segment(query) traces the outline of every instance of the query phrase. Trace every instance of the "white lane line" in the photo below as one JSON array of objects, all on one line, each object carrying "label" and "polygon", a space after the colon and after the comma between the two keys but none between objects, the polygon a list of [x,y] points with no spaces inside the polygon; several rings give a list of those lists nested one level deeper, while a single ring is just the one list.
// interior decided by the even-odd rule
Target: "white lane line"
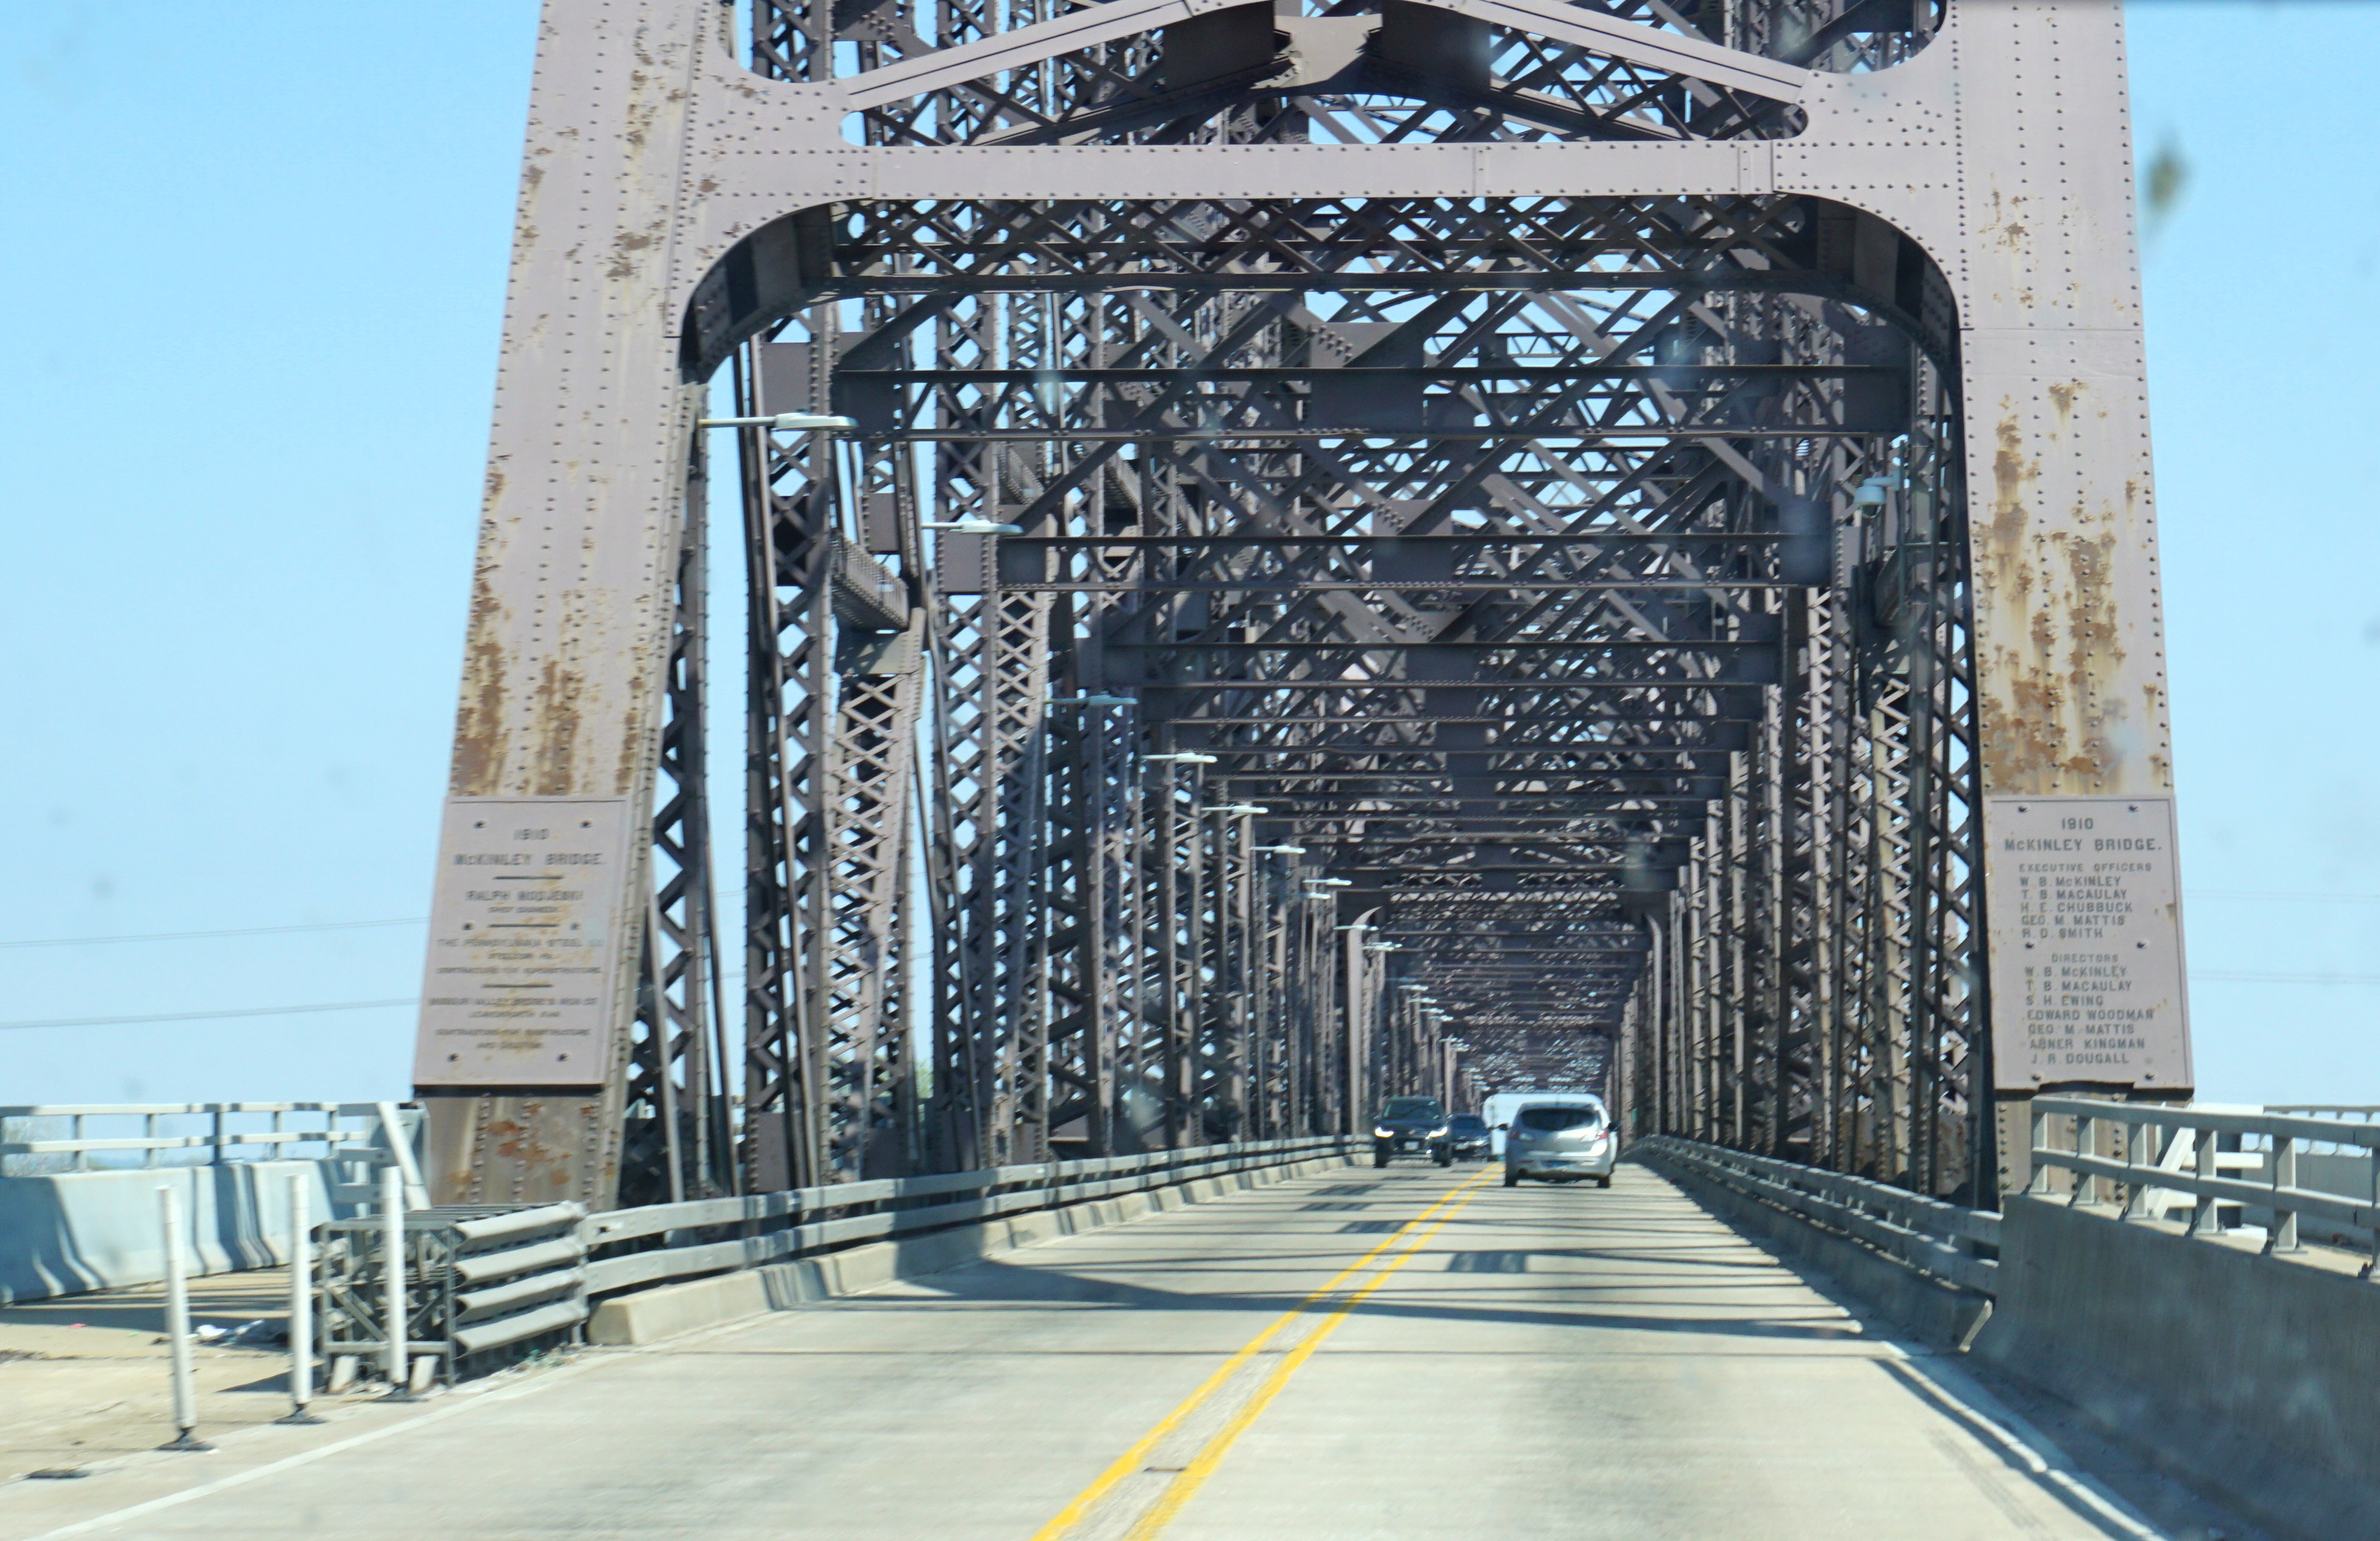
[{"label": "white lane line", "polygon": [[[504,1389],[461,1392],[456,1401],[398,1422],[187,1488],[26,1537],[22,1541],[65,1541],[293,1469],[343,1451],[439,1422],[475,1408],[516,1400],[603,1367],[646,1354],[676,1351],[770,1321],[776,1312],[723,1323],[652,1344],[613,1350],[577,1364],[556,1368]],[[853,1294],[871,1294],[911,1280],[896,1278]],[[1267,1188],[1293,1180],[1286,1175]]]},{"label": "white lane line", "polygon": [[27,1537],[24,1541],[56,1541],[85,1535],[287,1471],[344,1451],[429,1425],[475,1409],[517,1400],[608,1365],[650,1353],[679,1350],[769,1319],[764,1317],[740,1319],[657,1343],[612,1351],[527,1378],[515,1386],[480,1392],[464,1392],[448,1404],[392,1424],[189,1487]]}]

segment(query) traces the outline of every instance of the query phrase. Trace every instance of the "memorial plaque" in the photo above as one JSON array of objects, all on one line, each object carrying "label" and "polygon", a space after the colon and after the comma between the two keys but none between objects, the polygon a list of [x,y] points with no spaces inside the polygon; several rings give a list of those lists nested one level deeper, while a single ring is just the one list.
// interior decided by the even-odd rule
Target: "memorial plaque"
[{"label": "memorial plaque", "polygon": [[2106,1082],[2159,1091],[2184,1091],[2192,1085],[2173,807],[2170,796],[1996,798],[1986,799],[1986,870],[1996,1082],[2002,1091],[2029,1091],[2063,1082]]},{"label": "memorial plaque", "polygon": [[622,799],[454,798],[447,802],[435,888],[414,1081],[425,1087],[601,1085],[607,1076],[610,987],[626,939],[617,933],[617,911],[628,862],[629,805]]}]

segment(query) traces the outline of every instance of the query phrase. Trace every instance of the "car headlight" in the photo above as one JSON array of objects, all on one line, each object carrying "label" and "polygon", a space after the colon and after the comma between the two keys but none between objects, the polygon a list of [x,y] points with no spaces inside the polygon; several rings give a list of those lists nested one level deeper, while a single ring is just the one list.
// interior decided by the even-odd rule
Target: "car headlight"
[{"label": "car headlight", "polygon": [[1395,1131],[1387,1128],[1376,1127],[1375,1133],[1376,1138],[1386,1139],[1395,1138]]},{"label": "car headlight", "polygon": [[1442,1126],[1431,1131],[1429,1137],[1434,1139],[1447,1136],[1451,1131],[1450,1127]]}]

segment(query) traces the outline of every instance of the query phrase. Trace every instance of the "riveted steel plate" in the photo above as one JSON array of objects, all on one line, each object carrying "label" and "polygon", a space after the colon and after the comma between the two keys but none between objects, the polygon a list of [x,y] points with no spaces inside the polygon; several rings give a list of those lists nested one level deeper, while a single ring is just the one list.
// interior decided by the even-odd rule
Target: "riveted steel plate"
[{"label": "riveted steel plate", "polygon": [[1986,864],[1996,1079],[2001,1090],[2027,1090],[2070,1082],[2131,1084],[2143,1090],[2188,1088],[2192,1083],[2173,804],[2169,796],[1995,798],[1986,800]]},{"label": "riveted steel plate", "polygon": [[447,1087],[596,1085],[606,1078],[613,996],[625,938],[617,919],[623,879],[631,862],[629,805],[625,799],[454,798],[446,805],[414,1076],[417,1086]]}]

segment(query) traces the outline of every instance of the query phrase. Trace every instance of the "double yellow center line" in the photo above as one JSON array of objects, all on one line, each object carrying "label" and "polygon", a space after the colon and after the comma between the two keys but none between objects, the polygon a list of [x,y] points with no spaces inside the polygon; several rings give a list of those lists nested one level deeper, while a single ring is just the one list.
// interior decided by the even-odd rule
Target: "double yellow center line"
[{"label": "double yellow center line", "polygon": [[1345,1294],[1322,1320],[1286,1353],[1248,1400],[1176,1474],[1125,1534],[1125,1541],[1145,1541],[1157,1535],[1219,1466],[1225,1455],[1297,1371],[1355,1307],[1415,1255],[1469,1201],[1475,1189],[1496,1170],[1492,1167],[1453,1186],[1415,1217],[1281,1315],[1227,1360],[1035,1535],[1031,1541],[1062,1541],[1120,1484],[1143,1469],[1151,1453],[1222,1389],[1245,1365],[1305,1314],[1330,1298],[1386,1254],[1397,1254],[1358,1288]]}]

